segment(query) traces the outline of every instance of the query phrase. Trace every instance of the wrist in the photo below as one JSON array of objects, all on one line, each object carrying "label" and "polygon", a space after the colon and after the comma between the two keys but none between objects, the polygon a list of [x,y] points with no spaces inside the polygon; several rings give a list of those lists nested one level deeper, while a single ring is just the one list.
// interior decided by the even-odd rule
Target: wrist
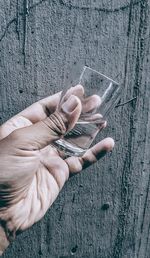
[{"label": "wrist", "polygon": [[3,228],[2,224],[0,220],[0,256],[1,256],[10,243],[9,239],[7,237],[4,227]]}]

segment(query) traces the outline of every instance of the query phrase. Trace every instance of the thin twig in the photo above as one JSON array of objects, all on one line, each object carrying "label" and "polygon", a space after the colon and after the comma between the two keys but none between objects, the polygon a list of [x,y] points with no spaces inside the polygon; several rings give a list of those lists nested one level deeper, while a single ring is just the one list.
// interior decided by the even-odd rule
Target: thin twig
[{"label": "thin twig", "polygon": [[121,103],[115,106],[115,108],[121,106],[125,105],[126,104],[133,101],[134,100],[138,98],[136,97],[133,98],[123,103]]}]

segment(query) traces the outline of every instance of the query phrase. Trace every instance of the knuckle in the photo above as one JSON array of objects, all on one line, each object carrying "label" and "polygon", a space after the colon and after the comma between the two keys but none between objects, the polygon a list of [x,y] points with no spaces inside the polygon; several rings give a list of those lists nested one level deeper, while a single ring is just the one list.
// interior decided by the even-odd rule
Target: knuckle
[{"label": "knuckle", "polygon": [[66,127],[66,123],[65,118],[58,112],[56,111],[45,120],[45,124],[53,131],[59,135],[63,135],[65,134],[67,129]]}]

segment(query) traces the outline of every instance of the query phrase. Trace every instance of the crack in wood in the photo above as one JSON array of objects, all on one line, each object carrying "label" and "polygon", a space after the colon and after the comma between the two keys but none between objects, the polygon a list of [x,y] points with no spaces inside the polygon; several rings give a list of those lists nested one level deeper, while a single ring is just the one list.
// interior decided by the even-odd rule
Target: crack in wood
[{"label": "crack in wood", "polygon": [[[107,13],[112,13],[122,11],[127,9],[130,8],[130,3],[126,5],[122,6],[118,8],[111,9],[96,7],[90,8],[92,7],[82,6],[83,7],[73,5],[71,4],[65,3],[64,0],[59,0],[59,2],[60,4],[65,6],[71,9],[72,7],[72,9],[87,10],[94,10]],[[139,5],[137,4],[141,3],[142,0],[140,0],[135,2],[131,5]]]},{"label": "crack in wood", "polygon": [[61,221],[62,216],[65,205],[65,203],[62,207],[59,218],[59,221]]},{"label": "crack in wood", "polygon": [[145,256],[144,257],[146,258],[148,253],[148,246],[150,233],[150,224],[149,222],[148,231],[146,245]]},{"label": "crack in wood", "polygon": [[2,41],[6,34],[8,30],[12,23],[17,22],[17,20],[18,19],[14,18],[10,20],[6,26],[6,27],[3,33],[0,38],[0,43]]},{"label": "crack in wood", "polygon": [[[93,8],[85,6],[81,7],[79,6],[75,6],[71,4],[65,3],[64,0],[59,0],[60,5],[66,6],[66,7],[70,9],[73,8],[71,9],[87,10],[95,10],[107,13],[110,13],[122,11],[128,9],[130,6],[130,4],[125,5],[118,8],[111,9],[96,7]],[[44,2],[48,1],[46,0],[42,0],[38,2],[29,7],[29,11],[30,10],[36,7]],[[137,1],[136,1],[132,4],[134,5],[138,5],[141,1],[141,0]],[[58,3],[54,0],[52,1],[55,3]]]},{"label": "crack in wood", "polygon": [[17,0],[16,9],[16,33],[18,37],[19,42],[20,41],[20,37],[19,24],[19,0]]},{"label": "crack in wood", "polygon": [[116,108],[120,106],[123,106],[131,102],[136,99],[138,98],[136,97],[133,98],[127,101],[126,102],[120,103],[114,107]]},{"label": "crack in wood", "polygon": [[[18,36],[18,40],[19,38],[18,19],[19,16],[23,16],[24,18],[24,32],[26,32],[26,28],[25,30],[26,24],[26,20],[27,22],[26,16],[29,15],[30,11],[31,10],[35,8],[44,2],[48,1],[46,0],[42,0],[30,6],[29,7],[28,0],[24,0],[24,9],[23,13],[20,13],[17,11],[16,17],[9,21],[1,37],[0,38],[0,42],[2,41],[6,34],[8,29],[9,29],[10,25],[14,22],[16,22],[16,32]],[[60,4],[65,6],[75,8],[75,9],[90,10],[88,9],[96,10],[107,13],[111,13],[115,12],[122,11],[129,8],[130,6],[130,4],[117,8],[113,9],[99,8],[81,7],[69,5],[65,3],[64,2],[63,0],[59,0]],[[133,3],[132,6],[139,5],[137,4],[141,3],[141,0]],[[24,39],[23,48],[23,53],[24,55],[25,45],[25,41]],[[18,0],[17,1],[17,7],[18,5]]]},{"label": "crack in wood", "polygon": [[29,9],[29,11],[38,6],[44,2],[48,1],[46,0],[42,0],[36,3],[31,6],[30,5],[28,11]]},{"label": "crack in wood", "polygon": [[148,200],[148,196],[150,187],[150,174],[149,176],[148,183],[146,191],[146,199],[145,197],[144,207],[142,220],[141,227],[140,231],[141,235],[140,239],[137,253],[137,257],[141,258],[140,257],[139,254],[141,245],[142,237],[143,230],[144,226],[144,221],[146,213],[147,204]]},{"label": "crack in wood", "polygon": [[29,7],[28,0],[23,0],[23,13],[19,13],[19,1],[17,0],[16,15],[16,17],[15,17],[9,21],[1,37],[0,38],[0,43],[3,40],[8,30],[12,23],[16,23],[16,33],[18,37],[18,40],[20,40],[20,34],[19,21],[19,17],[22,16],[23,23],[23,27],[22,32],[23,30],[22,48],[22,53],[24,57],[24,66],[25,64],[25,55],[26,57],[25,52],[26,44],[27,28],[27,16],[29,13]]},{"label": "crack in wood", "polygon": [[26,62],[26,44],[27,28],[27,16],[29,13],[28,0],[24,0],[23,3],[23,38],[22,49],[22,53],[24,57],[24,66]]},{"label": "crack in wood", "polygon": [[[133,88],[133,92],[134,92],[136,96],[139,95],[140,92],[139,91],[142,75],[143,65],[144,53],[145,43],[145,39],[144,35],[146,34],[147,26],[147,20],[145,4],[147,1],[147,8],[148,6],[148,1],[143,0],[141,3],[140,23],[138,37],[138,42],[137,46],[138,46],[137,52],[136,69],[136,74],[138,74],[140,75],[136,77],[136,80]],[[147,9],[148,11],[148,8]]]}]

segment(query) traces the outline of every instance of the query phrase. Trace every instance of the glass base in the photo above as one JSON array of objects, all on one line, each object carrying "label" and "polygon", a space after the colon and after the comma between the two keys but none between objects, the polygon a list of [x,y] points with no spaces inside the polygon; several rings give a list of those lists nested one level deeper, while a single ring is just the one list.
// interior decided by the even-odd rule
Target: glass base
[{"label": "glass base", "polygon": [[50,146],[57,148],[55,149],[58,149],[56,150],[63,151],[66,157],[69,156],[67,157],[74,156],[78,156],[78,157],[83,155],[86,151],[88,149],[83,149],[73,144],[66,141],[66,140],[61,139],[56,141]]}]

